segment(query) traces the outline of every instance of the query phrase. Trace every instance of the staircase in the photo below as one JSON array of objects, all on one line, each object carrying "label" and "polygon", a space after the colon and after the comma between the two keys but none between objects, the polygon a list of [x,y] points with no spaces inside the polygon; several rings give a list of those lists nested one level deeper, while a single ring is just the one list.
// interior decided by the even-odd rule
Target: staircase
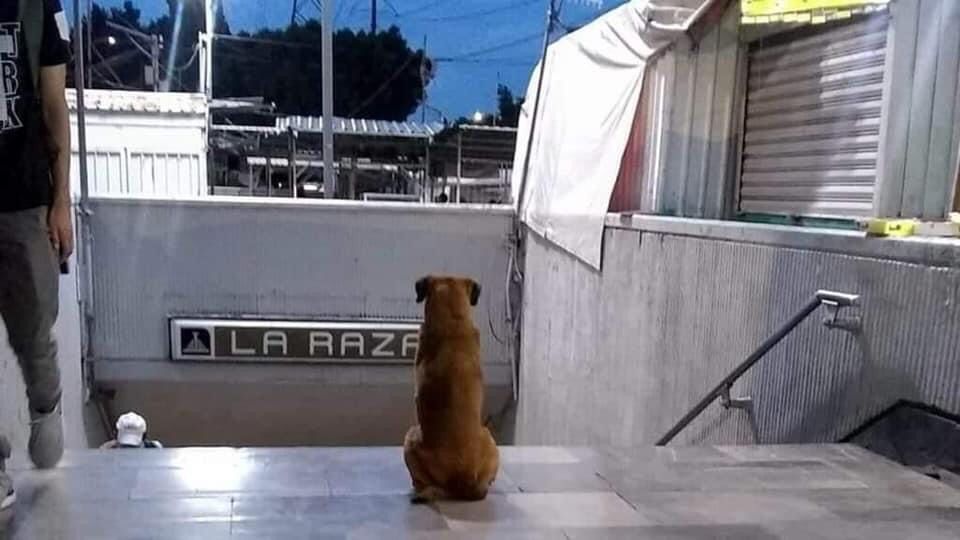
[{"label": "staircase", "polygon": [[956,539],[960,533],[960,491],[851,445],[732,447],[654,447],[625,450],[540,447],[503,447],[500,477],[486,502],[413,506],[408,501],[409,480],[398,448],[302,449],[194,449],[68,452],[57,471],[36,472],[21,462],[10,463],[20,496],[14,514],[6,518],[4,540],[37,539],[329,538],[358,539],[403,538],[591,539],[622,538],[690,539],[697,538],[768,539],[854,538],[888,539]]}]

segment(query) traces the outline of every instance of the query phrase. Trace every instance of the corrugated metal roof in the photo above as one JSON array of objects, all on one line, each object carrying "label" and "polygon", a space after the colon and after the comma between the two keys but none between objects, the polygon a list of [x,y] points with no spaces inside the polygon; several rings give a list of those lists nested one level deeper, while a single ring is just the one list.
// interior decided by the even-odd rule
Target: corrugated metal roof
[{"label": "corrugated metal roof", "polygon": [[[84,91],[85,110],[94,111],[139,113],[155,113],[205,115],[207,110],[206,98],[203,94],[193,93],[171,93],[104,90],[93,90],[89,89]],[[76,110],[76,90],[67,88],[66,95],[68,106],[71,111]]]},{"label": "corrugated metal roof", "polygon": [[[334,117],[334,134],[341,135],[378,136],[400,138],[431,138],[445,127],[440,123],[403,122],[336,117]],[[277,118],[276,125],[279,130],[286,130],[291,127],[295,130],[301,132],[323,132],[323,118],[311,116],[291,116]]]},{"label": "corrugated metal roof", "polygon": [[466,162],[493,161],[505,163],[513,161],[517,137],[517,128],[498,126],[481,126],[469,124],[462,124],[445,129],[435,137],[432,149],[436,158],[448,160],[456,160],[458,155]]}]

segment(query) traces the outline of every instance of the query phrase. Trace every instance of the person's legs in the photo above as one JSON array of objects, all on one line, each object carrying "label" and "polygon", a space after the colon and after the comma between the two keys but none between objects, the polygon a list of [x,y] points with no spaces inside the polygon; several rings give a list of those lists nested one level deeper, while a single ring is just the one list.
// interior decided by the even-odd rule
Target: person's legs
[{"label": "person's legs", "polygon": [[52,468],[58,463],[63,451],[60,374],[57,359],[57,348],[51,331],[58,315],[59,283],[59,265],[49,239],[45,207],[21,212],[0,213],[0,313],[6,326],[11,347],[18,359],[26,386],[31,420],[30,457],[38,468]]}]

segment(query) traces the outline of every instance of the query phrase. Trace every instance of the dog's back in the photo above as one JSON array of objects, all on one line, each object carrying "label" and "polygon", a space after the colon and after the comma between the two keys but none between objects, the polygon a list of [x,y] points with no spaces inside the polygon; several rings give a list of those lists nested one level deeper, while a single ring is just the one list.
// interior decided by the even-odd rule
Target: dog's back
[{"label": "dog's back", "polygon": [[414,481],[415,490],[425,499],[445,496],[460,499],[475,500],[484,498],[498,467],[498,453],[492,437],[482,422],[484,387],[480,354],[479,334],[472,321],[471,306],[476,304],[480,287],[472,280],[448,277],[429,277],[417,284],[418,300],[426,302],[424,323],[421,329],[416,365],[416,406],[419,425],[412,428],[405,443],[407,463]]}]

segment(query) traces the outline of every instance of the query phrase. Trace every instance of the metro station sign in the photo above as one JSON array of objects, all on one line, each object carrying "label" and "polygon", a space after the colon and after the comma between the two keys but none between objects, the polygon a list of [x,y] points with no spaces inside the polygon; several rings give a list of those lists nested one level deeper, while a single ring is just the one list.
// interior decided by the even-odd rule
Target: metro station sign
[{"label": "metro station sign", "polygon": [[274,321],[211,319],[175,319],[169,320],[171,360],[183,362],[305,363],[376,364],[409,364],[414,362],[418,345],[419,327],[418,323],[385,321],[331,322]]},{"label": "metro station sign", "polygon": [[867,13],[885,8],[890,0],[741,0],[742,22],[746,24],[785,23],[824,23],[832,20],[848,18],[856,14]]}]

